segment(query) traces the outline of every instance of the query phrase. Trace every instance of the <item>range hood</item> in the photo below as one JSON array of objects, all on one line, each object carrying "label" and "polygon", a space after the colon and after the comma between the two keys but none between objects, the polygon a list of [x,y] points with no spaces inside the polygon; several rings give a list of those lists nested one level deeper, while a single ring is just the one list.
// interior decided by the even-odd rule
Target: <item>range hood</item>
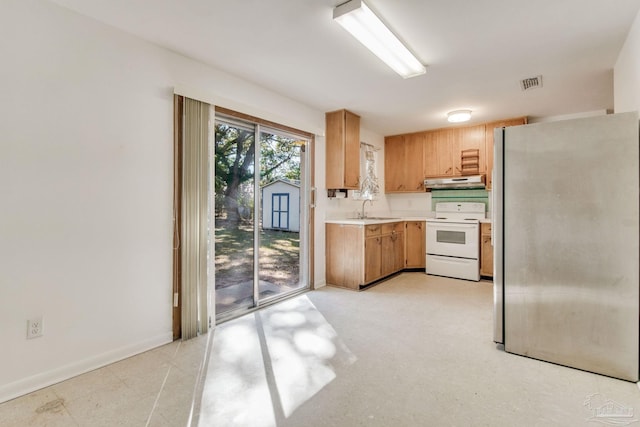
[{"label": "range hood", "polygon": [[467,176],[446,178],[425,179],[424,183],[425,189],[485,189],[485,175],[471,175]]}]

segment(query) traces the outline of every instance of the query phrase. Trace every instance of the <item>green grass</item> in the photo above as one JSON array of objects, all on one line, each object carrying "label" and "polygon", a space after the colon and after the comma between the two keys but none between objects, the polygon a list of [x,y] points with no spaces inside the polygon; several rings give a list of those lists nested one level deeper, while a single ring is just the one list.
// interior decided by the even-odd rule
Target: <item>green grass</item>
[{"label": "green grass", "polygon": [[[217,220],[215,231],[215,249],[216,289],[251,281],[253,276],[253,230],[251,225],[241,224],[240,225]],[[270,230],[260,230],[260,237],[259,268],[260,280],[283,286],[296,286],[299,279],[299,233]]]}]

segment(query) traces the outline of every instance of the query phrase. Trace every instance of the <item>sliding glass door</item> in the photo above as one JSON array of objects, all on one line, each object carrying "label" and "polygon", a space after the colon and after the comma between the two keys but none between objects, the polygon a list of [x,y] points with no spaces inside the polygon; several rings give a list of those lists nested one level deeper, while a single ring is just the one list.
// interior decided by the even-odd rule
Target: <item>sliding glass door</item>
[{"label": "sliding glass door", "polygon": [[305,287],[308,282],[300,265],[305,253],[308,216],[304,208],[307,204],[306,196],[307,178],[304,174],[306,170],[305,159],[307,141],[269,129],[262,129],[261,134],[261,160],[260,168],[261,182],[260,191],[261,195],[260,212],[261,222],[258,256],[259,297],[262,302]]},{"label": "sliding glass door", "polygon": [[254,304],[254,264],[255,230],[253,218],[255,191],[255,169],[254,165],[255,155],[255,130],[253,125],[240,123],[216,121],[215,132],[215,239],[214,247],[215,259],[215,295],[216,317],[233,310],[251,308]]},{"label": "sliding glass door", "polygon": [[219,321],[232,318],[260,305],[271,302],[308,288],[309,280],[309,192],[308,149],[309,139],[274,128],[229,117],[217,116],[215,130],[215,294],[216,316]]}]

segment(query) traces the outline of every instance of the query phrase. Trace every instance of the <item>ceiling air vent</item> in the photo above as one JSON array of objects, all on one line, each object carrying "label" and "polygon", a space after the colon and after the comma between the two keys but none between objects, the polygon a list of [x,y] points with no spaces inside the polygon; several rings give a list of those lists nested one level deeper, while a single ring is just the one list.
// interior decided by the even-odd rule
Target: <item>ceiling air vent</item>
[{"label": "ceiling air vent", "polygon": [[524,91],[537,88],[542,86],[542,76],[541,75],[534,77],[530,78],[526,78],[520,81],[520,84],[523,91]]}]

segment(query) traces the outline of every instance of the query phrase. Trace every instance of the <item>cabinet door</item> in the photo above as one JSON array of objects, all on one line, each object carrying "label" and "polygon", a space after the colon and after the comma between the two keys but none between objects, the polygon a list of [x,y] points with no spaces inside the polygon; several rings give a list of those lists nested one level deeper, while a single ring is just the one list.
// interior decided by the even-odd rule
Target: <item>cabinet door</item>
[{"label": "cabinet door", "polygon": [[363,283],[362,255],[363,253],[363,233],[361,227],[354,225],[332,224],[326,224],[326,246],[325,250],[326,262],[326,269],[325,271],[327,284],[355,289],[359,289],[359,285]]},{"label": "cabinet door", "polygon": [[345,158],[344,175],[345,179],[344,188],[351,189],[359,189],[360,185],[359,176],[360,178],[360,117],[350,112],[345,110],[345,143],[344,154]]},{"label": "cabinet door", "polygon": [[365,239],[365,283],[369,283],[376,280],[381,277],[381,237],[370,237]]},{"label": "cabinet door", "polygon": [[480,274],[484,276],[493,277],[493,249],[491,237],[491,231],[492,223],[481,223],[480,226],[481,240],[480,263]]},{"label": "cabinet door", "polygon": [[345,166],[344,157],[344,137],[345,131],[342,111],[337,111],[326,113],[325,120],[326,132],[325,142],[326,148],[326,187],[332,189],[344,187],[344,170]]},{"label": "cabinet door", "polygon": [[395,265],[394,250],[394,242],[396,233],[391,234],[386,234],[381,237],[381,269],[380,276],[386,276],[394,272]]},{"label": "cabinet door", "polygon": [[403,180],[405,155],[404,146],[405,136],[393,136],[385,138],[385,193],[399,192],[403,192]]},{"label": "cabinet door", "polygon": [[404,150],[404,160],[402,170],[404,171],[403,178],[403,183],[404,191],[409,192],[424,192],[424,149],[425,133],[408,135],[405,139]]},{"label": "cabinet door", "polygon": [[452,143],[452,132],[448,130],[437,130],[424,133],[424,178],[435,177],[449,176],[453,174]]},{"label": "cabinet door", "polygon": [[325,143],[326,147],[326,187],[330,189],[359,189],[360,161],[360,117],[346,110],[340,110],[327,113],[325,117],[326,133]]},{"label": "cabinet door", "polygon": [[494,150],[494,132],[496,128],[522,125],[527,123],[526,117],[511,119],[488,123],[486,126],[486,133],[485,137],[486,143],[486,150],[487,168],[486,185],[487,189],[492,188],[492,174],[494,158],[493,148]]},{"label": "cabinet door", "polygon": [[424,133],[400,136],[394,136],[385,138],[385,193],[424,192]]},{"label": "cabinet door", "polygon": [[493,248],[490,235],[483,235],[481,238],[481,257],[480,274],[483,276],[493,277]]},{"label": "cabinet door", "polygon": [[342,237],[341,228],[339,224],[326,224],[325,231],[326,269],[325,271],[327,284],[334,285],[340,285],[343,283],[344,273],[344,247]]},{"label": "cabinet door", "polygon": [[462,171],[461,156],[463,151],[473,149],[478,150],[479,159],[478,160],[478,173],[482,174],[486,173],[486,152],[485,133],[486,135],[485,125],[479,125],[453,129],[454,134],[453,153],[453,172],[454,176],[462,176]]},{"label": "cabinet door", "polygon": [[404,248],[405,250],[404,234],[402,231],[397,233],[392,233],[391,238],[393,245],[393,259],[394,259],[392,272],[398,272],[404,268]]},{"label": "cabinet door", "polygon": [[425,221],[406,221],[405,242],[405,268],[424,268],[426,255],[425,242],[426,237],[425,232]]}]

